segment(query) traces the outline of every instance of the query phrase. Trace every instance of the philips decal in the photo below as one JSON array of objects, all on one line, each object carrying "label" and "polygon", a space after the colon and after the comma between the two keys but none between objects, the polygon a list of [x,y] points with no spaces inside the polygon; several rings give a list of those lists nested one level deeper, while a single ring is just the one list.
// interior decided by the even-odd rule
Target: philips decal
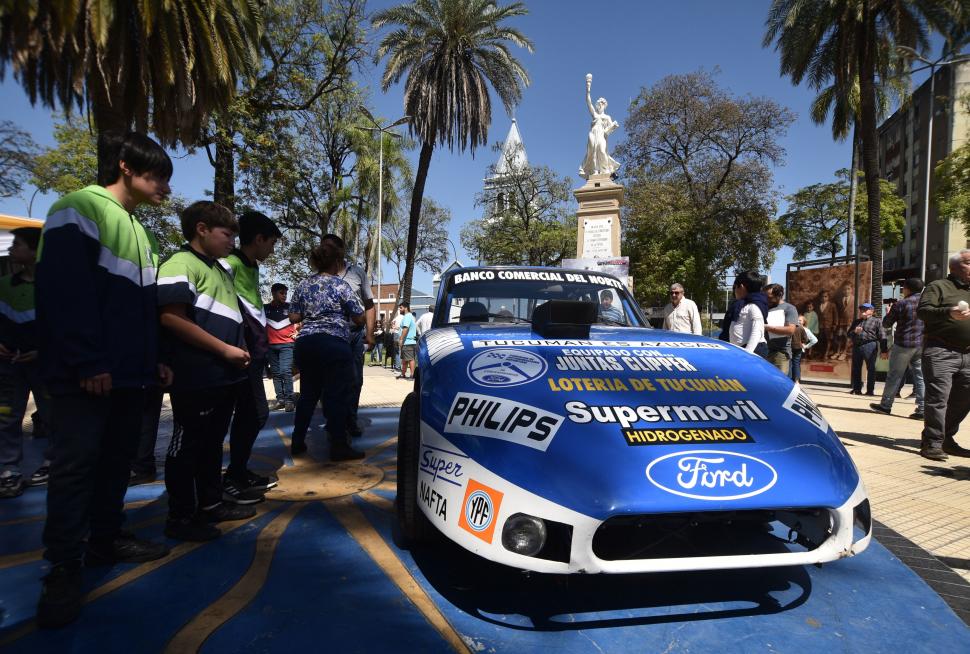
[{"label": "philips decal", "polygon": [[778,475],[773,467],[760,459],[749,455],[711,450],[695,450],[665,455],[654,460],[646,469],[646,476],[653,485],[669,493],[698,500],[714,501],[738,500],[763,493],[775,485]]},{"label": "philips decal", "polygon": [[548,366],[544,359],[528,351],[513,349],[494,349],[477,354],[468,363],[467,372],[470,379],[480,385],[490,387],[504,387],[520,385],[534,380],[544,375]]},{"label": "philips decal", "polygon": [[449,411],[445,426],[447,432],[504,440],[536,449],[545,451],[564,421],[563,417],[532,406],[501,398],[469,393],[457,393]]}]

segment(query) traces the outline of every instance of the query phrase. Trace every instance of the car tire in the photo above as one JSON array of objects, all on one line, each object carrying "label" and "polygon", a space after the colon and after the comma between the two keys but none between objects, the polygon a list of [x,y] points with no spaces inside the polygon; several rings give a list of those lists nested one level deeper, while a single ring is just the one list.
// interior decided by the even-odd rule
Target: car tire
[{"label": "car tire", "polygon": [[418,394],[413,392],[408,394],[404,401],[400,412],[398,436],[396,514],[402,545],[406,547],[429,542],[436,531],[418,505],[418,461],[420,453],[420,416]]}]

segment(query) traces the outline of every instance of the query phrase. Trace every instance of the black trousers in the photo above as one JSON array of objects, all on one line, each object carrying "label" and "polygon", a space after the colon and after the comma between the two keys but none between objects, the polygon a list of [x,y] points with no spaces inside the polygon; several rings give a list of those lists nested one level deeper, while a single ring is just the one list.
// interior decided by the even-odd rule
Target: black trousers
[{"label": "black trousers", "polygon": [[323,411],[331,441],[347,444],[346,419],[347,415],[348,389],[353,377],[351,348],[347,341],[327,334],[313,334],[297,338],[295,351],[297,364],[301,372],[301,393],[296,409],[292,442],[304,443],[311,419],[317,403],[322,399]]},{"label": "black trousers", "polygon": [[144,411],[142,417],[141,429],[137,452],[131,463],[131,470],[137,474],[156,474],[155,452],[164,392],[161,388],[157,387],[147,390]]},{"label": "black trousers", "polygon": [[141,389],[113,389],[108,397],[100,397],[82,392],[51,396],[51,436],[53,447],[47,494],[47,518],[43,534],[46,559],[55,564],[80,559],[84,551],[84,539],[90,534],[90,541],[110,541],[116,537],[124,522],[124,498],[128,483],[130,462],[136,452],[146,393]]},{"label": "black trousers", "polygon": [[175,519],[190,518],[201,508],[210,508],[222,501],[222,485],[221,472],[223,444],[232,416],[239,385],[248,383],[244,381],[231,385],[192,390],[172,391],[171,396],[173,411],[173,433],[165,462],[165,482],[169,497],[169,517]]},{"label": "black trousers", "polygon": [[248,379],[236,386],[237,390],[235,409],[230,432],[230,462],[226,472],[228,476],[241,477],[245,475],[254,444],[260,432],[267,422],[269,411],[263,381],[263,373],[266,363],[265,359],[257,359],[252,361],[247,371]]}]

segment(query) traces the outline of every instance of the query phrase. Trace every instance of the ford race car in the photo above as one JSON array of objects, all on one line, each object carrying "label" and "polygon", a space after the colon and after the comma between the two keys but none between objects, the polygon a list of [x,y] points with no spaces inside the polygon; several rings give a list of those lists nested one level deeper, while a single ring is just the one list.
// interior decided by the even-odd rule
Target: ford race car
[{"label": "ford race car", "polygon": [[460,268],[443,274],[431,329],[420,338],[414,391],[407,396],[400,412],[396,511],[399,531],[405,542],[423,541],[438,533],[483,558],[520,569],[550,573],[623,573],[778,566],[826,562],[862,552],[872,538],[869,502],[857,468],[824,417],[801,388],[761,358],[729,344],[703,337],[651,329],[623,284],[613,276],[587,271],[550,268]]}]

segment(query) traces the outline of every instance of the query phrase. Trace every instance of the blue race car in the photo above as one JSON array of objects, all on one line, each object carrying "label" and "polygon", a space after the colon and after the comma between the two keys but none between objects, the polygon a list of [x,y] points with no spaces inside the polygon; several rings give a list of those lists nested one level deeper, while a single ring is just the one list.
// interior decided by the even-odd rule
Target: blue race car
[{"label": "blue race car", "polygon": [[760,567],[821,563],[857,554],[866,548],[872,535],[867,493],[850,456],[815,405],[798,386],[762,359],[732,345],[704,337],[651,329],[623,284],[614,277],[587,271],[552,268],[481,267],[455,269],[442,276],[432,327],[420,340],[415,388],[402,405],[399,424],[397,513],[401,536],[410,543],[427,539],[436,531],[466,549],[492,561],[526,570],[551,573],[619,573]]}]

